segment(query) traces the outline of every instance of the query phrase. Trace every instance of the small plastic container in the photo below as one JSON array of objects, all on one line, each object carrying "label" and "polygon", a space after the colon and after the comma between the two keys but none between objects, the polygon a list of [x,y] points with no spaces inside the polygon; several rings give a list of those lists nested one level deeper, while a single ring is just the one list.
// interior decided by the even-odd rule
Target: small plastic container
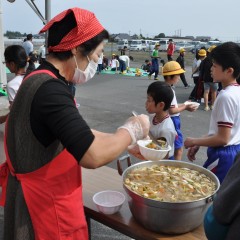
[{"label": "small plastic container", "polygon": [[117,191],[105,190],[107,191],[102,191],[95,194],[94,193],[93,200],[93,201],[96,205],[99,211],[103,213],[108,215],[113,214],[119,211],[123,204],[125,200],[125,195],[122,193]]},{"label": "small plastic container", "polygon": [[183,103],[186,105],[192,105],[197,109],[200,105],[200,103],[196,102],[187,101]]}]

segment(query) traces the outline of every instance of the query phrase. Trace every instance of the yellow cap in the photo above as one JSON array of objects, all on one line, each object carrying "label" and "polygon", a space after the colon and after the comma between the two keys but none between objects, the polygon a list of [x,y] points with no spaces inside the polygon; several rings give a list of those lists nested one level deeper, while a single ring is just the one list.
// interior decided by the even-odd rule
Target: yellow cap
[{"label": "yellow cap", "polygon": [[175,61],[170,61],[168,62],[163,66],[162,73],[163,76],[176,75],[178,75],[185,72],[181,67],[179,63]]},{"label": "yellow cap", "polygon": [[198,55],[201,56],[206,56],[206,50],[202,49],[201,48],[198,52]]},{"label": "yellow cap", "polygon": [[160,46],[160,43],[156,43],[155,46]]},{"label": "yellow cap", "polygon": [[182,53],[186,51],[184,48],[180,48],[179,52]]},{"label": "yellow cap", "polygon": [[213,45],[209,47],[207,51],[210,53],[216,46],[217,45]]},{"label": "yellow cap", "polygon": [[115,56],[117,54],[113,53],[112,56]]}]

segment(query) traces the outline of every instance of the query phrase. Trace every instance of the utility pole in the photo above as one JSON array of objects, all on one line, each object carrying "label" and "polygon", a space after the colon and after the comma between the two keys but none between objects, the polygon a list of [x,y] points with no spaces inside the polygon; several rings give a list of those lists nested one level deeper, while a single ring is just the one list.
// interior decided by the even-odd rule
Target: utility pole
[{"label": "utility pole", "polygon": [[4,58],[4,44],[3,27],[3,19],[2,4],[2,0],[0,0],[0,85],[1,89],[5,84],[6,86],[7,81],[6,72],[6,67],[4,63],[3,63],[5,59]]}]

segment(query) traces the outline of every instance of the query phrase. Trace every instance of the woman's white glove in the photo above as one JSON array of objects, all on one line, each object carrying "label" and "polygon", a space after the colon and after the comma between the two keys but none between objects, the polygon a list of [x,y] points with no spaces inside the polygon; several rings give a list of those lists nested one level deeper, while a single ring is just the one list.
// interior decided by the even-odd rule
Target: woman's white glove
[{"label": "woman's white glove", "polygon": [[146,115],[142,114],[140,115],[131,117],[128,119],[127,120],[123,126],[119,127],[120,128],[126,129],[129,133],[132,139],[132,143],[130,144],[134,144],[139,140],[143,139],[148,136],[150,126],[149,117]]}]

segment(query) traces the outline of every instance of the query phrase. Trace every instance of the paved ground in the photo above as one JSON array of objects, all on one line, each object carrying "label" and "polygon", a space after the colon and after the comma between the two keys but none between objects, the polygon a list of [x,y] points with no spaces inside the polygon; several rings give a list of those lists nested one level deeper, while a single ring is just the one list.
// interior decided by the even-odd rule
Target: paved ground
[{"label": "paved ground", "polygon": [[[140,113],[145,113],[145,104],[147,87],[153,80],[141,77],[125,77],[119,74],[113,75],[107,75],[101,74],[95,76],[94,79],[83,85],[78,87],[76,95],[77,101],[80,105],[79,111],[91,127],[98,130],[108,132],[112,132],[122,125],[127,118],[131,116],[131,111],[134,110]],[[203,111],[203,107],[201,106],[197,111],[192,113],[188,112],[184,112],[181,114],[182,130],[185,137],[188,136],[196,137],[207,133],[210,116],[210,112]],[[102,225],[92,221],[92,239],[96,240],[119,239],[129,239],[129,238]],[[187,100],[192,88],[185,89],[180,80],[175,89],[178,100],[179,103]],[[0,125],[0,161],[4,161],[3,144],[4,125]],[[202,165],[206,157],[206,148],[202,148],[198,153],[196,163]],[[0,208],[0,237],[2,233],[3,217],[3,210]],[[192,80],[190,77],[190,67],[187,67],[187,79],[192,85]],[[109,166],[116,169],[116,161],[113,161]],[[183,161],[187,161],[186,152],[184,149]],[[0,102],[4,99],[0,96]]]}]

